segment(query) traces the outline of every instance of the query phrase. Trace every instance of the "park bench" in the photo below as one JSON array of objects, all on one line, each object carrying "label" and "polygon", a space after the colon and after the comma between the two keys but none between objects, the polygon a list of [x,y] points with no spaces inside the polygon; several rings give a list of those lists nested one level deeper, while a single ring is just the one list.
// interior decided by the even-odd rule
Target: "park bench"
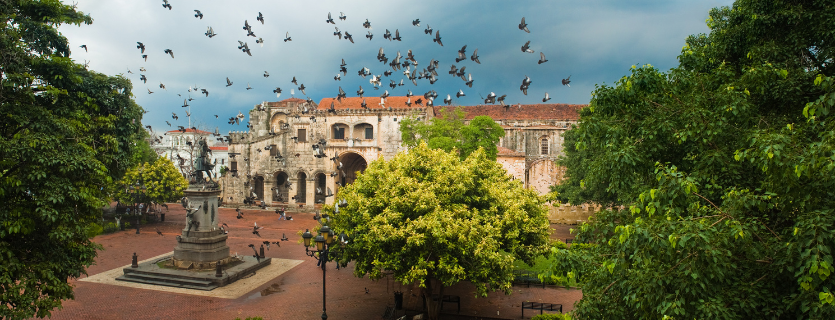
[{"label": "park bench", "polygon": [[545,283],[541,281],[536,273],[529,271],[524,271],[520,270],[514,272],[515,275],[514,280],[514,284],[527,285],[527,287],[530,287],[532,283],[537,285],[541,284],[544,289],[545,287]]},{"label": "park bench", "polygon": [[562,312],[562,305],[560,304],[547,303],[531,302],[522,302],[522,318],[524,318],[524,309],[539,310],[541,315],[546,311],[557,311]]}]

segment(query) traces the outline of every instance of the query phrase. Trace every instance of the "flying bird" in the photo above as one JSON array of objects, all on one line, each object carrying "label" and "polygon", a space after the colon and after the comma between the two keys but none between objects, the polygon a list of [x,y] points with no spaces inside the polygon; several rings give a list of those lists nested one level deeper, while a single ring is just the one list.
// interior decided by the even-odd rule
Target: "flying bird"
[{"label": "flying bird", "polygon": [[266,71],[264,71],[263,77],[267,78],[268,77],[270,76],[268,72]]},{"label": "flying bird", "polygon": [[210,38],[211,38],[217,35],[213,30],[214,29],[210,26],[209,26],[206,33],[204,34],[207,36]]},{"label": "flying bird", "polygon": [[368,19],[367,18],[363,24],[362,23],[363,27],[364,27],[368,29],[371,29],[371,25]]},{"label": "flying bird", "polygon": [[207,89],[201,89],[201,93],[205,94],[206,97],[208,97],[209,93]]},{"label": "flying bird", "polygon": [[137,42],[137,49],[140,49],[142,54],[144,54],[145,49],[145,45],[141,42]]},{"label": "flying bird", "polygon": [[373,36],[372,32],[370,31],[368,31],[368,33],[365,37],[369,39],[370,40],[372,40]]},{"label": "flying bird", "polygon": [[228,87],[232,85],[233,83],[234,82],[230,81],[228,77],[226,77],[226,81],[227,83],[226,87]]},{"label": "flying bird", "polygon": [[80,46],[80,47],[85,49],[85,52],[88,52],[87,47],[87,45],[85,44],[83,45]]},{"label": "flying bird", "polygon": [[545,57],[544,53],[540,52],[540,60],[539,58],[538,64],[540,64],[544,63],[548,61]]},{"label": "flying bird", "polygon": [[456,97],[459,98],[466,95],[465,94],[463,91],[464,90],[460,90],[460,88],[458,93],[456,93]]},{"label": "flying bird", "polygon": [[399,34],[399,29],[396,29],[394,38],[393,38],[389,40],[393,40],[402,41],[402,40]]},{"label": "flying bird", "polygon": [[569,77],[564,79],[562,79],[562,84],[567,86],[570,87],[570,74]]},{"label": "flying bird", "polygon": [[419,28],[420,24],[420,19],[416,19],[412,21],[412,25],[414,26],[418,26]]},{"label": "flying bird", "polygon": [[261,47],[263,47],[264,40],[263,39],[259,37],[256,41],[257,44],[260,44]]},{"label": "flying bird", "polygon": [[149,94],[155,93],[153,92],[149,89],[147,89]]},{"label": "flying bird", "polygon": [[326,23],[328,23],[335,24],[335,23],[331,16],[331,14],[329,11],[328,15],[328,19],[327,17]]},{"label": "flying bird", "polygon": [[431,35],[431,34],[433,30],[431,26],[427,24],[427,28],[424,30],[425,34],[427,34]]},{"label": "flying bird", "polygon": [[298,83],[296,78],[295,75],[291,81],[291,83],[296,84],[294,85],[298,85]]},{"label": "flying bird", "polygon": [[530,41],[528,41],[521,47],[521,51],[527,53],[534,53],[534,50],[530,49]]},{"label": "flying bird", "polygon": [[345,33],[344,37],[345,39],[351,41],[349,42],[354,43],[354,41],[351,34],[346,31],[343,33]]},{"label": "flying bird", "polygon": [[340,14],[339,19],[342,20],[346,20],[347,16],[345,16],[343,12],[340,12]]},{"label": "flying bird", "polygon": [[280,89],[282,88],[276,87],[277,88],[272,91],[277,94],[277,98],[279,98],[281,94],[282,90]]},{"label": "flying bird", "polygon": [[144,74],[140,74],[140,80],[144,81],[143,82],[143,83],[147,83],[147,79],[145,75]]},{"label": "flying bird", "polygon": [[257,17],[256,19],[262,23],[263,26],[264,23],[264,18],[261,12],[259,12]]},{"label": "flying bird", "polygon": [[383,34],[384,39],[389,39],[387,40],[391,41],[392,36],[389,30],[387,28],[386,31],[384,35]]},{"label": "flying bird", "polygon": [[165,8],[168,8],[170,11],[172,8],[168,0],[163,0],[163,4],[161,5]]},{"label": "flying bird", "polygon": [[339,39],[342,39],[342,32],[337,28],[339,27],[335,27],[335,32],[333,34],[334,36],[338,36]]},{"label": "flying bird", "polygon": [[291,37],[289,36],[289,32],[286,33],[286,39],[285,37],[284,42],[291,41],[292,41]]},{"label": "flying bird", "polygon": [[200,10],[194,10],[195,14],[194,16],[197,18],[201,19],[202,21],[203,15]]},{"label": "flying bird", "polygon": [[546,102],[551,99],[549,96],[549,95],[546,91],[545,96],[542,100],[542,102]]},{"label": "flying bird", "polygon": [[478,53],[478,49],[477,47],[474,51],[472,57],[471,55],[471,60],[477,63],[478,64],[480,64]]},{"label": "flying bird", "polygon": [[165,53],[169,54],[172,58],[173,60],[174,56],[173,51],[170,49],[165,49],[164,52]]},{"label": "flying bird", "polygon": [[434,37],[433,42],[437,42],[440,46],[444,46],[443,45],[441,41],[441,38],[439,34],[439,29],[436,33],[435,38]]},{"label": "flying bird", "polygon": [[248,81],[247,85],[246,90],[251,90],[252,88],[249,83]]},{"label": "flying bird", "polygon": [[525,19],[526,18],[522,17],[521,22],[518,26],[520,30],[522,30],[528,33],[530,33],[530,32],[525,21]]},{"label": "flying bird", "polygon": [[147,63],[147,58],[148,56],[144,54],[141,56]]},{"label": "flying bird", "polygon": [[467,45],[464,45],[458,52],[458,57],[455,59],[456,63],[467,59],[466,54],[466,49]]}]

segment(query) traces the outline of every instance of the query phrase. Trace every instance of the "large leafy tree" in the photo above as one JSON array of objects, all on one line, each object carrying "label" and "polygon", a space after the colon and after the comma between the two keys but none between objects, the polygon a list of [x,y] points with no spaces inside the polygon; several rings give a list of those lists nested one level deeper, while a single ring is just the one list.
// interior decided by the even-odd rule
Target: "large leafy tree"
[{"label": "large leafy tree", "polygon": [[476,116],[466,124],[464,118],[466,113],[459,109],[453,109],[443,108],[439,117],[435,117],[427,121],[420,120],[416,118],[407,118],[402,120],[400,124],[401,137],[403,145],[407,147],[415,147],[423,141],[427,143],[430,148],[435,148],[450,152],[455,150],[462,160],[479,148],[483,148],[490,159],[495,160],[497,156],[497,144],[500,138],[504,136],[504,129],[488,116]]},{"label": "large leafy tree", "polygon": [[[334,218],[331,227],[338,232],[346,232],[351,238],[343,258],[356,262],[355,275],[378,279],[390,270],[396,280],[404,284],[418,283],[427,302],[433,293],[443,295],[444,287],[463,281],[470,281],[476,286],[476,296],[484,296],[489,290],[511,292],[513,263],[517,258],[532,264],[534,257],[542,254],[546,249],[549,226],[542,199],[534,191],[524,188],[520,182],[511,180],[502,167],[488,158],[485,152],[479,148],[463,161],[455,155],[436,149],[430,149],[426,143],[421,143],[407,153],[400,153],[389,161],[379,160],[372,162],[353,184],[340,189],[337,198],[346,200],[348,205],[335,214],[331,205],[322,208]],[[431,319],[438,319],[439,303],[428,303],[428,312]]]},{"label": "large leafy tree", "polygon": [[188,186],[188,182],[175,166],[171,160],[166,157],[158,157],[154,162],[150,163],[147,162],[127,171],[119,183],[120,187],[116,192],[114,198],[124,203],[131,203],[135,201],[134,195],[126,191],[132,186],[140,182],[145,188],[142,197],[141,202],[148,202],[163,203],[176,201],[183,196],[183,192]]},{"label": "large leafy tree", "polygon": [[73,297],[69,278],[80,276],[94,260],[98,246],[90,241],[86,232],[91,222],[95,221],[111,192],[109,186],[134,164],[136,150],[140,147],[142,109],[131,100],[131,85],[128,79],[97,74],[72,61],[67,41],[56,29],[59,24],[88,24],[93,21],[90,17],[57,0],[0,1],[0,126],[0,258],[0,318],[15,319],[46,316],[64,300]]},{"label": "large leafy tree", "polygon": [[655,318],[706,319],[801,318],[830,319],[835,317],[832,249],[835,244],[835,139],[835,126],[830,118],[835,104],[834,68],[835,6],[831,1],[738,0],[732,7],[713,9],[708,20],[710,35],[689,36],[679,58],[680,66],[663,73],[650,66],[635,67],[612,87],[598,87],[589,106],[581,111],[580,125],[567,133],[566,140],[574,143],[561,163],[567,166],[567,181],[555,188],[561,200],[574,203],[593,202],[612,206],[616,209],[600,212],[579,230],[578,238],[592,243],[558,251],[554,276],[573,277],[583,284],[584,294],[574,313],[581,318]]}]

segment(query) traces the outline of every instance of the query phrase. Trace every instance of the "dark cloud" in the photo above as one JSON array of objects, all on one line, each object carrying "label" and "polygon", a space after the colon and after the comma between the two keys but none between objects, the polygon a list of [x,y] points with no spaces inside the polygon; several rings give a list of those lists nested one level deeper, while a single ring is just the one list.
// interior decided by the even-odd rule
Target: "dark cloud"
[{"label": "dark cloud", "polygon": [[[319,1],[314,5],[304,1],[280,1],[213,2],[169,0],[174,10],[163,9],[162,2],[122,0],[106,1],[78,0],[78,9],[93,16],[94,25],[60,27],[75,48],[72,56],[77,62],[90,61],[91,69],[108,74],[123,74],[133,81],[136,101],[149,112],[143,121],[157,129],[168,129],[164,121],[177,125],[186,125],[185,108],[180,107],[189,94],[188,87],[196,86],[210,90],[209,98],[195,92],[191,93],[192,124],[199,123],[210,129],[219,125],[221,132],[245,130],[244,126],[229,126],[224,120],[263,101],[275,101],[274,87],[284,89],[281,99],[290,97],[293,75],[307,87],[307,94],[315,101],[337,95],[339,85],[352,96],[361,84],[369,96],[377,96],[388,88],[389,78],[399,82],[403,77],[402,70],[385,79],[379,92],[356,73],[366,66],[375,74],[381,74],[389,68],[375,60],[377,50],[382,46],[390,58],[412,48],[422,69],[433,58],[440,61],[439,80],[433,86],[424,81],[390,90],[391,95],[404,95],[407,89],[418,95],[434,88],[442,98],[463,89],[467,96],[454,101],[466,106],[480,103],[479,94],[508,94],[507,102],[537,103],[547,91],[557,103],[587,103],[595,84],[611,84],[627,73],[631,66],[649,63],[664,71],[677,65],[676,58],[688,35],[709,32],[704,22],[710,8],[731,4],[730,0],[686,1],[534,1],[518,2],[496,1],[424,1],[418,2],[366,1]],[[462,80],[446,74],[451,64],[464,65],[475,80],[472,88],[467,88]],[[324,23],[329,10],[338,28],[353,34],[354,44],[333,37],[334,25]],[[466,44],[468,57],[478,47],[481,65],[468,60],[455,64],[456,51]],[[444,47],[437,46],[423,31],[427,24],[442,33]],[[257,36],[266,40],[262,48],[242,29],[246,19]],[[337,81],[332,80],[343,57],[348,64],[348,75]],[[403,42],[383,40],[385,29],[400,31]],[[525,97],[518,88],[526,74],[534,81]],[[236,48],[239,40],[247,42],[252,52],[251,58]],[[364,19],[371,21],[374,40],[365,39]],[[147,63],[142,59],[136,45],[137,40],[146,44]],[[521,32],[517,27],[524,15],[532,33]],[[528,40],[535,54],[521,52],[520,47]],[[211,39],[203,35],[209,25],[219,35]],[[139,81],[140,67],[146,67],[147,85]],[[570,75],[573,82],[570,88],[561,85],[560,80]],[[550,61],[538,66],[539,52],[544,52]],[[265,16],[265,25],[255,20],[259,11]],[[194,8],[205,14],[202,20],[194,17]],[[410,21],[420,17],[421,27],[413,27]],[[341,10],[349,17],[345,22],[337,18]],[[288,30],[293,40],[285,43],[283,39]],[[181,118],[175,123],[170,113],[175,111]],[[81,43],[89,46],[89,53],[79,49]],[[162,52],[172,48],[175,59]],[[235,83],[225,88],[227,76]],[[262,76],[265,70],[270,73],[269,79]],[[168,90],[159,89],[161,81]],[[254,90],[245,90],[248,82]],[[295,97],[305,98],[299,91]]]}]

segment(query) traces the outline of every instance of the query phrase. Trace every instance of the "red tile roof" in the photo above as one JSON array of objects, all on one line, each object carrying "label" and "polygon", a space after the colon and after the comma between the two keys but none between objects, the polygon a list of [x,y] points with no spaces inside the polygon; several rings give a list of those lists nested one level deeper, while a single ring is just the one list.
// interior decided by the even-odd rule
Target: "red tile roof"
[{"label": "red tile roof", "polygon": [[[207,135],[213,133],[209,132],[200,130],[190,129],[192,128],[188,128],[184,130],[187,133],[195,133]],[[168,131],[168,133],[173,133],[178,132],[176,133],[182,132],[179,130],[170,130],[172,131]]]},{"label": "red tile roof", "polygon": [[[522,120],[537,119],[542,120],[546,119],[563,120],[579,120],[579,110],[588,105],[564,104],[533,104],[531,105],[508,105],[508,107],[497,105],[461,106],[461,110],[466,112],[465,119],[470,120],[479,115],[486,115],[495,120]],[[434,109],[436,115],[442,114],[439,112],[446,106],[435,106]]]},{"label": "red tile roof", "polygon": [[278,107],[289,102],[293,102],[300,103],[307,101],[306,100],[298,98],[292,97],[276,102],[267,102],[267,106],[270,107]]},{"label": "red tile roof", "polygon": [[212,150],[227,151],[228,151],[228,146],[210,146],[209,148]]},{"label": "red tile roof", "polygon": [[524,157],[526,153],[522,152],[518,152],[504,147],[499,146],[497,147],[498,151],[498,155],[501,156],[519,156]]},{"label": "red tile roof", "polygon": [[[318,110],[326,110],[330,108],[331,103],[333,103],[336,110],[352,109],[362,109],[361,103],[365,98],[368,109],[382,109],[384,107],[380,105],[380,98],[376,95],[368,95],[363,98],[357,97],[350,97],[341,99],[341,102],[334,98],[323,98],[318,105],[319,106]],[[395,109],[410,108],[414,109],[418,108],[422,109],[427,107],[424,105],[419,105],[416,104],[417,99],[426,100],[421,96],[413,96],[411,100],[412,104],[411,107],[407,106],[406,101],[410,98],[403,96],[390,96],[385,100],[385,108],[390,107]]]}]

